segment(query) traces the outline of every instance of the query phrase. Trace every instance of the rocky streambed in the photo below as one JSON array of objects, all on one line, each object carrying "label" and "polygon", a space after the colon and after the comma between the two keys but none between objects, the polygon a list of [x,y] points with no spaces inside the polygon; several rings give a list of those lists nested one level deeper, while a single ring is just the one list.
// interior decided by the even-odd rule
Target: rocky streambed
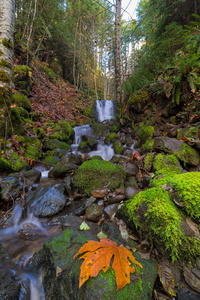
[{"label": "rocky streambed", "polygon": [[[153,127],[147,123],[140,123],[133,129],[129,128],[117,133],[113,132],[107,133],[104,141],[108,146],[112,143],[115,153],[109,161],[102,160],[101,156],[87,154],[93,149],[83,149],[82,153],[64,153],[58,149],[54,151],[58,156],[58,160],[45,178],[41,178],[41,172],[38,167],[5,176],[0,182],[1,216],[0,293],[1,299],[100,299],[168,299],[195,300],[200,298],[200,236],[199,231],[200,209],[200,177],[199,168],[200,156],[199,127],[183,129],[173,127],[177,134],[162,135],[155,132]],[[143,268],[136,267],[136,272],[131,275],[130,283],[117,292],[114,271],[110,268],[105,274],[101,271],[97,278],[91,278],[79,289],[79,280],[81,260],[72,258],[88,240],[99,240],[100,234],[129,248]],[[90,138],[84,135],[85,145],[91,145]],[[136,138],[136,150],[131,146]],[[100,128],[96,131],[100,134]],[[45,151],[49,151],[47,146]]]}]

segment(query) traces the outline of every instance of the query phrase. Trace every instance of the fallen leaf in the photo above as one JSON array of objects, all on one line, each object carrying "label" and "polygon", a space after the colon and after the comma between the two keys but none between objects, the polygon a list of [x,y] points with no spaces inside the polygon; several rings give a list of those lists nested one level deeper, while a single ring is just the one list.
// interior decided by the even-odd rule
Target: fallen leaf
[{"label": "fallen leaf", "polygon": [[103,238],[107,238],[107,235],[102,232],[102,229],[101,232],[98,233],[97,236],[100,240]]},{"label": "fallen leaf", "polygon": [[81,266],[81,270],[79,284],[79,288],[91,277],[96,277],[101,270],[103,270],[105,274],[110,266],[111,259],[113,258],[112,268],[114,269],[116,277],[117,286],[117,290],[122,289],[125,285],[130,283],[130,274],[135,272],[134,266],[131,266],[131,262],[136,264],[142,268],[142,265],[138,262],[136,260],[132,253],[122,245],[118,247],[116,243],[106,238],[102,238],[100,242],[94,241],[88,241],[87,244],[83,245],[74,257],[74,258],[79,255],[83,255],[78,259],[85,259]]},{"label": "fallen leaf", "polygon": [[173,296],[176,296],[175,282],[174,281],[173,275],[171,270],[167,264],[163,262],[161,266],[159,263],[158,268],[158,273],[160,278],[161,284],[162,282],[163,287],[167,293]]},{"label": "fallen leaf", "polygon": [[126,226],[124,226],[120,224],[119,227],[119,228],[122,238],[126,240],[127,242],[129,235],[125,227]]},{"label": "fallen leaf", "polygon": [[86,222],[84,221],[83,221],[80,226],[79,228],[81,231],[90,229],[90,228]]}]

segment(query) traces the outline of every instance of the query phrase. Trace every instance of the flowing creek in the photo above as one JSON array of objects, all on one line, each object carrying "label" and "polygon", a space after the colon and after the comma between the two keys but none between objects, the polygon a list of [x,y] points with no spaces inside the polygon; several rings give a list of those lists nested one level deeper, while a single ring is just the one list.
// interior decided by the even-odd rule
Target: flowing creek
[{"label": "flowing creek", "polygon": [[[6,261],[0,268],[5,269],[9,269],[21,282],[21,288],[19,300],[45,300],[45,297],[42,285],[42,274],[34,271],[34,266],[31,265],[30,260],[34,253],[38,252],[43,247],[43,243],[48,239],[61,233],[61,226],[48,226],[46,218],[36,218],[28,210],[26,218],[23,217],[23,210],[18,204],[13,208],[12,214],[7,223],[5,228],[0,230],[0,241],[2,245],[6,250],[11,259],[11,263]],[[101,101],[97,101],[96,106],[96,110],[99,123],[114,118],[114,102],[110,100],[103,100]],[[86,136],[95,137],[92,129],[90,125],[84,125],[75,127],[75,136],[74,143],[71,145],[73,153],[80,153],[78,150],[78,145],[82,140],[82,136]],[[114,150],[112,149],[112,145],[105,145],[102,138],[98,142],[97,149],[88,153],[90,156],[99,155],[105,160],[111,159],[114,154]],[[49,171],[45,170],[42,166],[37,168],[42,174],[40,182],[41,185],[49,184],[53,180],[48,178]]]}]

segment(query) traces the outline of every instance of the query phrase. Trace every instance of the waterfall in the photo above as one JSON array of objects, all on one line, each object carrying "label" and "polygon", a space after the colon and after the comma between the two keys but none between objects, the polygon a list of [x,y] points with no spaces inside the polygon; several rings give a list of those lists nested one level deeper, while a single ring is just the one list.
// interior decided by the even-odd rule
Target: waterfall
[{"label": "waterfall", "polygon": [[96,110],[99,123],[100,122],[102,122],[106,120],[110,120],[110,119],[114,118],[115,114],[114,109],[114,101],[110,100],[97,100],[96,103]]}]

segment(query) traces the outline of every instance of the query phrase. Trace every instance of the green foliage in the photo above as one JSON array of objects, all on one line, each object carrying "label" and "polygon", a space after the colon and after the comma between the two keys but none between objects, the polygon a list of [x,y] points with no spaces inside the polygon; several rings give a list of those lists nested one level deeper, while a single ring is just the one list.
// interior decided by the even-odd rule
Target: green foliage
[{"label": "green foliage", "polygon": [[128,217],[129,221],[133,222],[137,228],[139,227],[143,235],[147,238],[154,241],[156,246],[157,245],[165,249],[166,253],[168,253],[173,261],[180,259],[188,261],[188,260],[192,260],[199,255],[200,251],[200,242],[193,238],[188,238],[182,233],[181,226],[181,221],[182,219],[180,213],[170,198],[168,192],[161,188],[152,188],[145,191],[139,193],[135,195],[132,199],[127,201],[122,209],[125,213],[125,216]]},{"label": "green foliage", "polygon": [[187,214],[188,215],[192,218],[195,218],[199,223],[200,219],[200,203],[199,199],[200,191],[200,173],[198,172],[190,172],[178,175],[177,175],[172,178],[170,182],[171,182],[173,190],[178,193],[179,196],[181,201],[183,201],[184,205],[185,205],[184,209]]},{"label": "green foliage", "polygon": [[181,146],[182,150],[175,152],[175,154],[178,159],[186,164],[190,164],[191,165],[196,166],[198,165],[200,161],[200,157],[198,153],[195,149],[184,143]]},{"label": "green foliage", "polygon": [[29,112],[33,109],[32,108],[31,105],[26,96],[19,94],[13,94],[13,103],[14,103],[18,104],[16,105],[23,108]]},{"label": "green foliage", "polygon": [[115,140],[116,134],[115,132],[112,132],[108,133],[105,137],[105,143],[109,144],[113,142]]},{"label": "green foliage", "polygon": [[119,165],[115,166],[115,165],[108,161],[98,160],[93,159],[85,162],[81,165],[75,174],[74,179],[74,184],[79,190],[81,192],[89,196],[90,195],[92,190],[101,189],[102,189],[107,185],[110,190],[113,191],[117,188],[119,187],[123,187],[125,176],[125,172],[123,168]]}]

